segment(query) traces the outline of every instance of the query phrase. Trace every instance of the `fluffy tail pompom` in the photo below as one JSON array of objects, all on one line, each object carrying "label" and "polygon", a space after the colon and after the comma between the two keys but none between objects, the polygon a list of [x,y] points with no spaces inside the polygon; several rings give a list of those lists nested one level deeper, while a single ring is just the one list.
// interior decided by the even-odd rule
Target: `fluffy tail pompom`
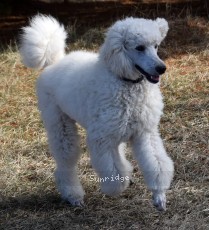
[{"label": "fluffy tail pompom", "polygon": [[65,41],[67,37],[67,34],[63,26],[57,20],[50,16],[38,15],[31,19],[31,21],[29,26],[23,28],[23,33],[20,40],[20,49],[19,49],[24,65],[31,68],[40,69],[52,64],[62,59],[65,55]]}]

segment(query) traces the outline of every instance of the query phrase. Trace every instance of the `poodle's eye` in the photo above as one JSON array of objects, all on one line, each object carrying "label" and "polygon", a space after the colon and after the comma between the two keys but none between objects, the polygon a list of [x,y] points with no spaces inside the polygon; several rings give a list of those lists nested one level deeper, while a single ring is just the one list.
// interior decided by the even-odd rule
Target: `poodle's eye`
[{"label": "poodle's eye", "polygon": [[157,44],[153,47],[156,49],[158,49],[158,45]]},{"label": "poodle's eye", "polygon": [[140,45],[135,48],[136,50],[141,52],[145,51],[145,46],[141,45]]}]

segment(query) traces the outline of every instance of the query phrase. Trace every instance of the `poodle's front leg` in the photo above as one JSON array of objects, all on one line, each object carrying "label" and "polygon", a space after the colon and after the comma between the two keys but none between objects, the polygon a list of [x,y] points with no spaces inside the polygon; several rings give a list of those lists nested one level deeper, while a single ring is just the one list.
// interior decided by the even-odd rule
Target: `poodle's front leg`
[{"label": "poodle's front leg", "polygon": [[157,130],[154,132],[144,132],[140,135],[133,138],[132,145],[133,151],[137,160],[143,172],[146,184],[153,194],[153,203],[157,209],[161,211],[166,209],[166,197],[165,192],[170,186],[171,181],[173,177],[173,173],[174,169],[173,162],[167,154],[164,148],[162,140]]}]

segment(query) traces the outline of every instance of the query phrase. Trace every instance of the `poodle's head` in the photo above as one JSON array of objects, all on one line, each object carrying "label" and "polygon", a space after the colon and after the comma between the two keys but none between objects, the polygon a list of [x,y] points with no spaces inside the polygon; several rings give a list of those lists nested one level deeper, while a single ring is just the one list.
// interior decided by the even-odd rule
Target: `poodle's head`
[{"label": "poodle's head", "polygon": [[158,57],[157,53],[158,47],[167,34],[168,28],[168,24],[166,20],[161,18],[157,18],[156,20],[151,20],[135,18],[130,17],[117,22],[108,30],[105,41],[100,51],[100,57],[105,63],[110,71],[115,75],[125,80],[129,80],[136,81],[143,78],[147,79],[150,83],[157,83],[159,80],[159,76],[165,72],[166,67],[163,61]]}]

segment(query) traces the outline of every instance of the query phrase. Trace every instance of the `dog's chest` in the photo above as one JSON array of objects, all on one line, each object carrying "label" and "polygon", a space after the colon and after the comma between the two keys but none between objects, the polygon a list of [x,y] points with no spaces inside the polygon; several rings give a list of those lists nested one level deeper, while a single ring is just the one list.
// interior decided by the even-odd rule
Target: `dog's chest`
[{"label": "dog's chest", "polygon": [[94,103],[87,104],[88,111],[86,114],[89,122],[85,126],[92,138],[99,139],[105,139],[109,138],[112,142],[113,139],[115,143],[126,142],[133,136],[146,130],[151,130],[156,127],[159,122],[162,111],[163,106],[162,99],[160,92],[158,88],[152,90],[148,90],[141,85],[125,86],[118,85],[118,87],[110,87],[106,90],[101,93],[96,97],[92,94],[92,100],[88,100],[91,102],[94,101]]},{"label": "dog's chest", "polygon": [[158,88],[148,89],[141,86],[133,86],[129,88],[125,88],[121,95],[121,102],[120,100],[121,105],[120,109],[123,110],[121,120],[121,132],[122,136],[121,137],[123,141],[127,141],[133,135],[136,133],[142,132],[146,129],[147,130],[151,130],[158,125],[162,112],[163,106],[162,97],[160,92]]}]

